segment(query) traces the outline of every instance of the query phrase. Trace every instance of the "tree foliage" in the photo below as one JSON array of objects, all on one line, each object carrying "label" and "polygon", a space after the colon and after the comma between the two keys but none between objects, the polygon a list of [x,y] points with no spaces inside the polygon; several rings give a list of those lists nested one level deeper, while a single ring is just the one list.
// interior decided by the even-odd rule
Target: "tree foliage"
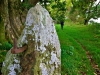
[{"label": "tree foliage", "polygon": [[96,0],[71,0],[73,6],[72,7],[70,14],[71,14],[76,11],[78,11],[78,14],[76,15],[81,15],[79,16],[83,17],[84,21],[84,24],[87,24],[90,19],[93,18],[98,18],[99,16],[100,4],[99,6],[100,0],[96,5],[95,1],[96,3]]},{"label": "tree foliage", "polygon": [[66,7],[66,2],[67,4],[66,0],[57,0],[53,1],[50,5],[49,10],[50,8],[50,13],[53,19],[58,22],[63,21],[65,21],[67,8]]}]

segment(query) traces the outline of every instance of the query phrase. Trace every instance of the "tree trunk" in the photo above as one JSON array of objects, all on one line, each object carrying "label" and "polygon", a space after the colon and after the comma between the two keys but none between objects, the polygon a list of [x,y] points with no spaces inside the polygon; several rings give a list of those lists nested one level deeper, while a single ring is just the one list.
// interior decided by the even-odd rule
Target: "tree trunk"
[{"label": "tree trunk", "polygon": [[88,20],[86,18],[84,21],[84,25],[87,25],[88,24]]},{"label": "tree trunk", "polygon": [[31,5],[35,6],[39,0],[28,0]]},{"label": "tree trunk", "polygon": [[[24,24],[27,12],[26,8],[23,7],[23,9],[21,5],[21,0],[0,0],[0,7],[1,11],[0,9],[0,14],[3,19],[5,28],[5,35],[7,36],[5,36],[8,41],[12,42],[12,41],[14,37],[18,39],[21,34],[22,31],[24,27]],[[35,5],[38,1],[39,0],[34,0],[32,4]],[[30,3],[32,0],[29,0]]]},{"label": "tree trunk", "polygon": [[5,29],[6,33],[5,33],[7,40],[12,41],[10,40],[14,38],[14,37],[18,38],[20,36],[21,32],[22,25],[20,17],[20,14],[18,13],[20,13],[18,9],[19,9],[19,0],[6,0],[4,1],[4,5],[3,12],[4,12],[3,17]]},{"label": "tree trunk", "polygon": [[88,25],[88,21],[89,23],[90,18],[85,18],[84,21],[84,25]]}]

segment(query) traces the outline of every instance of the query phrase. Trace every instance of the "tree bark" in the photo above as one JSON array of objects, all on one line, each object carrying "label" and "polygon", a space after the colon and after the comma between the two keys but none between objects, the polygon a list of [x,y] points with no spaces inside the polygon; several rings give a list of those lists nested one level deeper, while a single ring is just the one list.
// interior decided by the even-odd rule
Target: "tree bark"
[{"label": "tree bark", "polygon": [[35,6],[39,0],[28,0],[31,5]]},{"label": "tree bark", "polygon": [[[21,8],[22,6],[21,5],[21,1],[19,0],[0,0],[0,14],[3,19],[5,28],[5,38],[10,42],[14,41],[13,40],[13,38],[17,38],[18,39],[21,34],[22,31],[24,27],[24,25],[23,25],[25,21],[26,15],[28,10],[25,10],[25,8]],[[39,1],[37,0],[30,0],[28,1],[34,5]]]},{"label": "tree bark", "polygon": [[[21,17],[25,14],[21,11],[20,6],[20,0],[6,0],[5,5],[5,11],[4,9],[5,13],[4,19],[5,21],[4,22],[5,24],[6,36],[9,41],[12,41],[14,39],[12,38],[17,38],[18,39],[21,34],[21,33],[23,29],[23,25],[22,25],[25,21],[25,19],[22,23],[22,18]],[[24,19],[26,17],[25,15]]]}]

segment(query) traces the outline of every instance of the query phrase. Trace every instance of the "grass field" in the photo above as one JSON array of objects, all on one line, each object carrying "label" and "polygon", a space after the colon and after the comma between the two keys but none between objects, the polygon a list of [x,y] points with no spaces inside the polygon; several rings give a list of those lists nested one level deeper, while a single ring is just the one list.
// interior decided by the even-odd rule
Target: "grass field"
[{"label": "grass field", "polygon": [[[59,24],[57,25],[56,26],[56,31],[57,31],[61,46],[62,54],[61,56],[62,60],[62,75],[100,75],[99,69],[100,65],[100,35],[99,30],[97,31],[99,32],[97,32],[96,27],[92,26],[78,25],[74,25],[72,22],[72,24],[67,23],[64,27],[64,28],[62,31]],[[98,29],[98,26],[97,28]]]}]

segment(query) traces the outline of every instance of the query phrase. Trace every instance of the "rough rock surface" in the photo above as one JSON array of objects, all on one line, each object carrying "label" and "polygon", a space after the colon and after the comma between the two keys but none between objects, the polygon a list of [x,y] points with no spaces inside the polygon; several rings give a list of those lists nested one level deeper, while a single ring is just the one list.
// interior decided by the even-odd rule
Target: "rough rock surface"
[{"label": "rough rock surface", "polygon": [[5,60],[3,64],[2,71],[3,75],[61,75],[61,52],[60,45],[56,31],[54,25],[53,21],[48,12],[48,11],[38,4],[34,7],[33,7],[29,10],[26,18],[25,27],[20,38],[19,38],[17,43],[18,47],[22,47],[25,43],[26,44],[28,45],[28,49],[24,52],[19,54],[11,54],[11,50],[8,52]]}]

